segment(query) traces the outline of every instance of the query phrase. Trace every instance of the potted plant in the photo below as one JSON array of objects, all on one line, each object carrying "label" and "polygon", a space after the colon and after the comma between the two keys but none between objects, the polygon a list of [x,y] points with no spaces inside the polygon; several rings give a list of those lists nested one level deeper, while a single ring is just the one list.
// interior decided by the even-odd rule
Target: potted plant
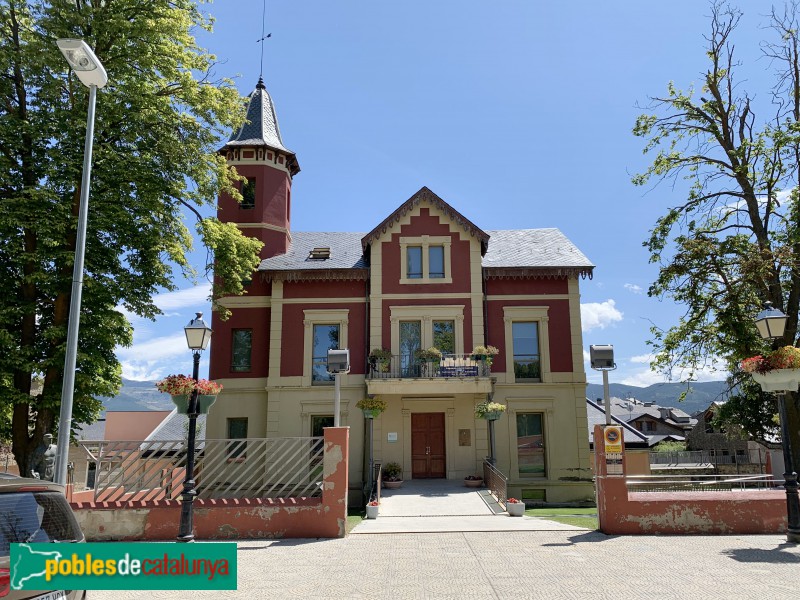
[{"label": "potted plant", "polygon": [[742,360],[740,364],[742,371],[750,373],[755,381],[759,383],[765,392],[788,391],[797,391],[800,383],[800,348],[792,346],[784,346],[774,351]]},{"label": "potted plant", "polygon": [[525,503],[515,498],[508,498],[506,502],[506,509],[510,517],[511,516],[524,516],[525,507]]},{"label": "potted plant", "polygon": [[475,488],[483,486],[483,478],[479,475],[469,475],[464,478],[464,486],[469,487]]},{"label": "potted plant", "polygon": [[383,485],[388,489],[396,489],[400,488],[403,482],[402,475],[402,469],[401,465],[395,462],[389,462],[383,468]]},{"label": "potted plant", "polygon": [[374,370],[385,373],[389,371],[391,358],[391,350],[384,348],[375,348],[371,350],[368,359]]},{"label": "potted plant", "polygon": [[507,408],[506,405],[494,402],[485,401],[477,405],[475,409],[475,417],[477,418],[489,420],[496,420],[500,418]]},{"label": "potted plant", "polygon": [[474,347],[471,353],[473,360],[481,361],[485,361],[489,367],[493,361],[493,357],[499,354],[499,350],[495,347],[490,345],[488,346],[479,345]]},{"label": "potted plant", "polygon": [[376,500],[372,500],[367,504],[366,509],[366,519],[375,519],[378,517],[379,509],[379,504]]},{"label": "potted plant", "polygon": [[421,363],[423,374],[427,374],[429,376],[433,376],[440,363],[442,358],[442,354],[440,350],[434,347],[431,347],[427,349],[419,349],[415,351],[415,356],[418,362]]},{"label": "potted plant", "polygon": [[356,407],[362,410],[365,418],[372,418],[376,417],[387,408],[387,402],[378,396],[371,397],[373,398],[368,397],[360,400],[356,403]]},{"label": "potted plant", "polygon": [[197,388],[198,398],[198,414],[207,414],[211,405],[216,401],[216,397],[224,387],[216,382],[204,379],[196,381],[192,378],[184,375],[170,375],[155,383],[160,392],[170,394],[173,402],[176,406],[180,414],[188,414],[190,395]]}]

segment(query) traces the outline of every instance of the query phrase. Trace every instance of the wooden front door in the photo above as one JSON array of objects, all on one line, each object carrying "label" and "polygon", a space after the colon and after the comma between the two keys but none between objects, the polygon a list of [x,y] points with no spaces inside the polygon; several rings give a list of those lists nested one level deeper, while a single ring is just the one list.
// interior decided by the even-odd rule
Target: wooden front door
[{"label": "wooden front door", "polygon": [[444,478],[446,474],[445,447],[445,413],[412,413],[411,417],[412,457],[412,478]]}]

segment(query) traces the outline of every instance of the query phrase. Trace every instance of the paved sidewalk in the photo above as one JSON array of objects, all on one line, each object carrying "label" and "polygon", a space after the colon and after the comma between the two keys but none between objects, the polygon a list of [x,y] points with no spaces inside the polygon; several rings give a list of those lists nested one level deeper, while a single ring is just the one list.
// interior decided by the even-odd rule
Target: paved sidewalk
[{"label": "paved sidewalk", "polygon": [[784,536],[609,537],[595,532],[517,532],[357,535],[343,539],[254,541],[240,543],[238,555],[239,591],[221,592],[89,592],[89,600],[122,600],[144,598],[185,599],[248,598],[271,599],[295,598],[344,599],[539,599],[636,600],[797,599],[800,595],[800,547],[784,545]]}]

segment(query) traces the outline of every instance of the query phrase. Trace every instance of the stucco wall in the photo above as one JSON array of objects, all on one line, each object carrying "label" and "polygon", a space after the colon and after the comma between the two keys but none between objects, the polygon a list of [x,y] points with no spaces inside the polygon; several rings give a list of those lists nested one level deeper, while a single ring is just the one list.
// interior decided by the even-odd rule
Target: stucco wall
[{"label": "stucco wall", "polygon": [[[624,476],[608,475],[606,470],[603,428],[597,424],[594,435],[597,472],[596,482],[599,529],[607,534],[739,534],[784,533],[787,525],[785,492],[779,491],[682,492],[649,492],[629,493]],[[627,460],[623,452],[623,464]]]},{"label": "stucco wall", "polygon": [[[324,433],[325,445],[323,464],[323,489],[321,498],[198,500],[194,501],[193,520],[196,539],[316,538],[344,537],[347,512],[349,443],[349,427],[326,428]],[[76,502],[71,505],[88,541],[128,540],[153,541],[176,539],[180,522],[181,502],[176,500],[156,501],[106,502],[98,503]]]}]

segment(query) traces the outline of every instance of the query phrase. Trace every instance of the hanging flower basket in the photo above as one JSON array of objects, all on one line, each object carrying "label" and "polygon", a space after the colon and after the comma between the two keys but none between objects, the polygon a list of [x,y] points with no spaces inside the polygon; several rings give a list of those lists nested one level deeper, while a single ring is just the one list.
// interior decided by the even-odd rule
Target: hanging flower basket
[{"label": "hanging flower basket", "polygon": [[188,414],[190,395],[188,394],[178,394],[176,395],[171,395],[172,402],[175,404],[178,413],[183,414]]},{"label": "hanging flower basket", "polygon": [[356,407],[362,410],[364,417],[368,419],[371,419],[376,417],[387,408],[387,402],[378,396],[371,397],[373,398],[368,397],[360,400],[356,403]]},{"label": "hanging flower basket", "polygon": [[197,398],[198,410],[198,414],[207,414],[211,406],[216,402],[217,396],[215,395],[203,395],[199,394]]},{"label": "hanging flower basket", "polygon": [[777,369],[763,373],[753,372],[752,376],[755,381],[760,384],[762,390],[766,392],[797,391],[800,386],[800,369]]},{"label": "hanging flower basket", "polygon": [[476,406],[475,413],[475,417],[492,421],[500,418],[507,408],[506,405],[494,402],[482,402]]}]

